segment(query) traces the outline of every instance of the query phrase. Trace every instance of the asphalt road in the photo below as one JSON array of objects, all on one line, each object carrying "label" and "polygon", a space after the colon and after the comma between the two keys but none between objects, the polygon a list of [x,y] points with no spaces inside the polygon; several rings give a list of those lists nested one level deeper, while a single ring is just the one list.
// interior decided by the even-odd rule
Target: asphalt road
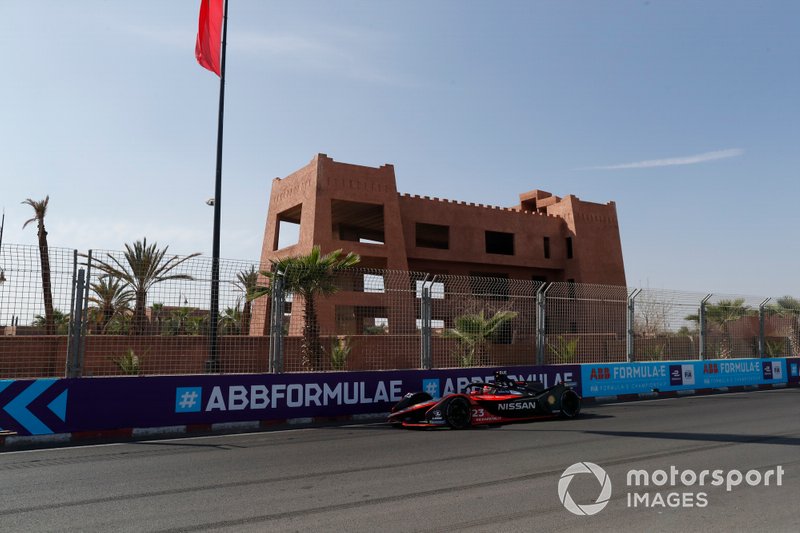
[{"label": "asphalt road", "polygon": [[[586,407],[583,418],[467,431],[399,431],[380,424],[307,429],[72,448],[0,453],[0,531],[472,531],[738,531],[743,530],[800,531],[800,388]],[[593,516],[574,516],[559,502],[559,478],[570,464],[590,461],[605,469],[612,484],[611,498],[605,508]],[[704,486],[684,486],[679,479],[687,471],[718,470],[735,482],[735,470],[775,471],[769,486],[715,487],[709,473]],[[678,486],[627,486],[628,470],[668,471],[676,466]],[[593,504],[602,484],[591,474],[577,474],[567,489],[576,505]],[[672,492],[696,505],[689,507],[669,507]],[[628,505],[635,492],[640,499],[636,508]],[[779,466],[783,470],[781,486],[775,486]],[[653,508],[640,503],[645,494]]]}]

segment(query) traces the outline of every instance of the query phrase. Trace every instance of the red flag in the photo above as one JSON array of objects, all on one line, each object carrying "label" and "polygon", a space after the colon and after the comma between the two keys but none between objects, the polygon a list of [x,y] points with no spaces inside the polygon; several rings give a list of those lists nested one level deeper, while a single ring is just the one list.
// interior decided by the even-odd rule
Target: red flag
[{"label": "red flag", "polygon": [[220,63],[221,33],[223,14],[223,0],[201,0],[199,19],[199,26],[196,45],[196,57],[199,64],[203,67],[215,73],[220,76]]}]

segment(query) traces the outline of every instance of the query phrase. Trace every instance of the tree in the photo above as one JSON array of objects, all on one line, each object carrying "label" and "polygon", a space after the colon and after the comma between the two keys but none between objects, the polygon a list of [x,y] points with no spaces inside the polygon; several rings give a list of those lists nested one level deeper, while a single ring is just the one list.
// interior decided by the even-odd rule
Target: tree
[{"label": "tree", "polygon": [[645,292],[639,297],[635,298],[635,306],[634,329],[637,335],[648,337],[654,337],[667,334],[669,330],[669,318],[673,312],[674,304],[674,300],[664,299],[660,299],[655,295],[649,292]]},{"label": "tree", "polygon": [[98,282],[89,285],[95,295],[88,298],[90,302],[97,304],[98,310],[97,322],[99,326],[99,331],[105,333],[112,320],[120,313],[124,313],[130,309],[129,303],[134,299],[133,292],[125,288],[124,282],[117,278],[112,278],[106,275],[100,278]]},{"label": "tree", "polygon": [[478,314],[466,314],[456,317],[454,321],[454,328],[447,329],[442,333],[442,337],[450,339],[457,339],[462,347],[461,362],[462,366],[484,365],[488,363],[488,346],[491,336],[504,324],[516,318],[518,312],[510,311],[497,311],[490,317],[486,317],[482,309]]},{"label": "tree", "polygon": [[790,348],[789,352],[793,355],[796,355],[800,349],[800,300],[791,296],[784,296],[777,299],[775,303],[769,307],[769,310],[775,314],[789,321],[789,326],[788,337],[790,341]]},{"label": "tree", "polygon": [[153,328],[156,333],[161,334],[163,333],[164,317],[163,315],[164,311],[164,303],[153,303],[150,308],[151,308],[151,319],[153,323],[154,328]]},{"label": "tree", "polygon": [[134,305],[132,334],[139,335],[144,333],[146,325],[146,308],[147,294],[154,285],[169,280],[194,280],[189,274],[169,274],[177,267],[186,261],[201,254],[196,253],[180,258],[176,256],[166,258],[168,246],[159,249],[156,242],[148,246],[146,238],[141,241],[135,241],[132,246],[125,243],[124,262],[108,254],[109,261],[97,260],[98,268],[108,275],[122,280],[134,294]]},{"label": "tree", "polygon": [[[63,335],[68,334],[69,329],[70,315],[54,308],[53,317],[54,334]],[[41,315],[35,315],[32,324],[32,326],[43,328],[47,328],[47,318]]]},{"label": "tree", "polygon": [[221,335],[240,335],[243,331],[243,314],[238,305],[235,307],[228,307],[221,313],[218,321]]},{"label": "tree", "polygon": [[305,304],[304,311],[303,341],[301,345],[301,352],[304,366],[310,370],[318,370],[321,366],[323,350],[320,342],[316,311],[316,297],[334,294],[339,289],[334,283],[339,273],[356,265],[360,260],[360,256],[351,252],[344,256],[341,248],[323,256],[319,246],[315,245],[309,254],[304,256],[290,257],[271,261],[272,270],[260,272],[270,281],[269,287],[259,287],[254,290],[250,300],[269,293],[277,277],[282,277],[284,281],[284,289],[302,297]]},{"label": "tree", "polygon": [[189,334],[191,319],[194,309],[190,307],[181,307],[172,310],[167,322],[167,333],[171,335],[185,335]]},{"label": "tree", "polygon": [[29,198],[21,203],[32,207],[34,211],[34,217],[26,221],[23,225],[23,229],[32,222],[36,222],[38,227],[38,242],[40,255],[41,267],[42,287],[45,313],[44,318],[45,334],[50,335],[55,334],[56,330],[51,280],[51,275],[47,237],[47,232],[45,228],[45,218],[49,201],[49,195],[43,200],[39,201],[35,201]]},{"label": "tree", "polygon": [[[710,327],[717,330],[721,336],[720,342],[715,348],[716,356],[724,358],[731,358],[733,350],[733,340],[730,331],[730,324],[750,314],[753,310],[748,306],[744,304],[744,298],[738,298],[736,299],[725,299],[721,300],[715,304],[706,304],[705,312],[706,320]],[[685,317],[685,320],[694,322],[699,324],[699,315],[693,314]]]},{"label": "tree", "polygon": [[255,267],[251,265],[250,270],[244,270],[237,273],[237,279],[241,288],[243,289],[245,297],[243,308],[241,312],[241,333],[246,335],[249,334],[251,317],[251,297],[258,288],[258,278],[259,274]]}]

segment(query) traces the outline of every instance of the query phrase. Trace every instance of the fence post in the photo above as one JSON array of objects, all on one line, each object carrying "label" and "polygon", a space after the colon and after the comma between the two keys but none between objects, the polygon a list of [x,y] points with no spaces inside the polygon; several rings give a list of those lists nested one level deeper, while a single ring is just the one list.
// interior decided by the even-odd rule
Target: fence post
[{"label": "fence post", "polygon": [[76,286],[74,288],[74,293],[75,297],[71,316],[68,346],[67,377],[72,378],[76,378],[81,377],[82,373],[81,343],[83,323],[83,302],[85,287],[85,273],[84,269],[80,269],[77,274]]},{"label": "fence post", "polygon": [[283,310],[285,301],[284,286],[284,279],[281,273],[276,272],[276,275],[272,278],[270,330],[269,357],[269,373],[282,373],[284,370],[283,343]]},{"label": "fence post", "polygon": [[85,280],[85,289],[81,328],[81,340],[79,344],[79,356],[81,371],[85,357],[85,353],[86,343],[84,339],[88,333],[89,321],[88,307],[91,284],[92,256],[92,251],[90,248],[87,255],[87,264]]},{"label": "fence post", "polygon": [[70,371],[72,347],[72,318],[73,320],[72,311],[74,310],[77,279],[78,250],[73,250],[73,264],[71,284],[70,307],[69,311],[70,313],[70,322],[68,328],[67,349],[65,359],[65,373],[69,378]]},{"label": "fence post", "polygon": [[759,306],[759,326],[758,349],[758,357],[762,358],[766,356],[765,329],[765,307],[767,303],[771,300],[771,298],[767,298],[761,302]]},{"label": "fence post", "polygon": [[698,314],[699,336],[699,360],[705,360],[706,356],[705,346],[706,334],[706,304],[713,294],[707,294],[701,301]]},{"label": "fence post", "polygon": [[627,301],[627,323],[626,346],[626,358],[628,363],[633,362],[634,356],[634,332],[635,310],[635,298],[643,289],[634,289],[629,295]]},{"label": "fence post", "polygon": [[537,290],[536,297],[536,304],[537,308],[536,319],[536,346],[537,350],[536,357],[536,365],[543,365],[545,357],[546,337],[546,294],[552,284],[545,283]]},{"label": "fence post", "polygon": [[432,368],[432,306],[431,287],[427,285],[424,280],[421,288],[420,311],[421,348],[420,359],[420,368],[428,370]]}]

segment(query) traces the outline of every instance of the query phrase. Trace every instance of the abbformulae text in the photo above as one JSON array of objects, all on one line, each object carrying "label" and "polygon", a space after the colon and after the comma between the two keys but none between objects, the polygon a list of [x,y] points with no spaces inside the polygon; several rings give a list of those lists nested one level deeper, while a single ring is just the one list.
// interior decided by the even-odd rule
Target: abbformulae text
[{"label": "abbformulae text", "polygon": [[268,408],[366,404],[385,402],[395,402],[401,399],[402,380],[391,380],[389,381],[380,381],[373,387],[368,388],[366,382],[342,382],[334,384],[323,383],[289,384],[274,384],[270,386],[258,384],[248,386],[236,385],[225,387],[215,386],[212,390],[204,411],[216,411],[259,410]]}]

